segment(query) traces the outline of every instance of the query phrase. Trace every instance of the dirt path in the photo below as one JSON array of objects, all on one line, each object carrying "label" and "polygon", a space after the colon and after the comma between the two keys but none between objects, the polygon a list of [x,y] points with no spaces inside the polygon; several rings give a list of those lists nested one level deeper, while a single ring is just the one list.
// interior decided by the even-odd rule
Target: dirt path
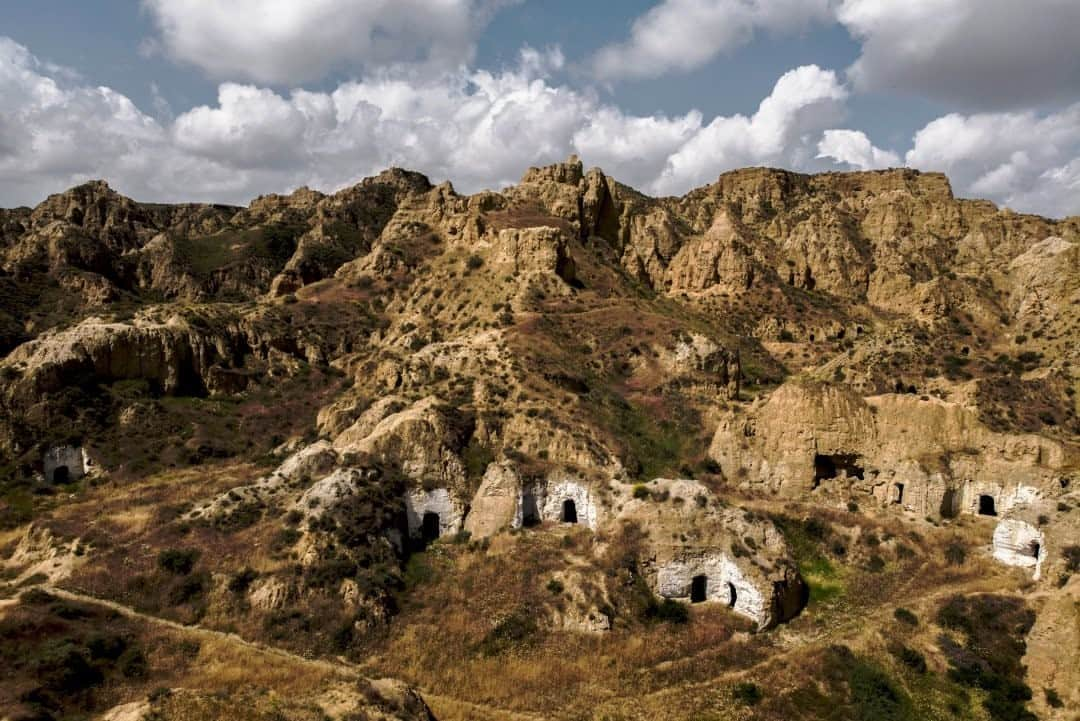
[{"label": "dirt path", "polygon": [[[754,665],[729,669],[708,679],[660,689],[633,699],[614,699],[597,707],[596,712],[646,711],[695,692],[702,693],[732,684],[750,675],[759,675],[778,664],[782,664],[798,656],[819,651],[833,644],[841,643],[857,649],[885,624],[892,622],[892,613],[884,614],[884,605],[874,613],[860,614],[826,630],[807,629],[797,632],[784,628],[776,629],[778,649]],[[184,624],[141,612],[119,603],[49,585],[40,585],[40,589],[60,598],[107,608],[125,616],[191,636],[222,641],[242,647],[258,654],[265,654],[343,677],[356,678],[363,676],[362,666],[342,659],[312,659],[272,646],[244,639],[237,634]],[[543,721],[552,717],[534,713],[513,711],[474,703],[456,697],[424,692],[420,687],[421,694],[441,721],[473,720],[478,721]],[[960,585],[938,589],[932,593],[913,597],[909,595],[917,574],[912,574],[892,595],[887,607],[905,605],[924,618],[929,618],[938,602],[945,596],[991,591],[1002,593],[1000,579],[994,574],[976,577]],[[7,606],[18,601],[7,598]]]},{"label": "dirt path", "polygon": [[59,598],[98,606],[110,609],[124,616],[193,636],[220,640],[249,649],[253,652],[275,656],[296,663],[333,673],[359,676],[359,666],[348,661],[307,658],[279,648],[247,640],[236,634],[209,629],[196,625],[186,625],[156,616],[140,612],[130,607],[108,600],[47,585],[43,585],[38,588]]},{"label": "dirt path", "polygon": [[[191,636],[207,639],[216,639],[248,649],[255,653],[269,655],[338,675],[356,678],[363,676],[360,665],[341,659],[312,659],[275,647],[247,640],[237,634],[209,629],[196,625],[187,625],[142,612],[119,603],[49,585],[43,585],[36,587],[61,599],[93,605],[112,610],[124,616]],[[488,707],[451,697],[428,693],[418,689],[422,697],[441,721],[453,721],[457,719],[474,719],[478,721],[546,721],[547,717],[537,714],[517,712]],[[18,599],[5,599],[5,605],[16,605]]]}]

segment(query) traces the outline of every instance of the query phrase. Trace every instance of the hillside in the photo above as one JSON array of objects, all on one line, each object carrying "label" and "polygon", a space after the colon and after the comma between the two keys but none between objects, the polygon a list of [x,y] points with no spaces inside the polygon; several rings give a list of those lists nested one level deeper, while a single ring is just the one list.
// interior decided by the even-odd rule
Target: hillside
[{"label": "hillside", "polygon": [[0,211],[0,560],[0,656],[16,671],[0,684],[0,718],[79,718],[131,703],[111,718],[247,718],[632,719],[775,719],[1074,718],[1080,707],[1080,217],[1052,221],[954,197],[945,176],[908,170],[804,175],[761,167],[734,171],[680,198],[649,198],[576,160],[528,171],[514,187],[468,196],[396,168],[331,195],[305,189],[255,199],[249,206],[141,204],[93,181],[29,207]]}]

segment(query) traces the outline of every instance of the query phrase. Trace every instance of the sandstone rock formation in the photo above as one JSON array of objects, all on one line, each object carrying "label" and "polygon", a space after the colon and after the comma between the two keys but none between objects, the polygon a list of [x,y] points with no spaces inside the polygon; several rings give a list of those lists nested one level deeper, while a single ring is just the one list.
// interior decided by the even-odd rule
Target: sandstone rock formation
[{"label": "sandstone rock formation", "polygon": [[952,517],[958,513],[1004,514],[1060,489],[1060,479],[1076,466],[1075,450],[1042,436],[995,433],[986,428],[971,409],[935,398],[895,393],[864,398],[842,387],[819,384],[788,383],[770,395],[768,399],[744,412],[730,413],[722,419],[709,451],[729,480],[751,486],[758,485],[791,497],[835,492],[840,499],[874,497],[879,504],[913,512],[918,516]]}]

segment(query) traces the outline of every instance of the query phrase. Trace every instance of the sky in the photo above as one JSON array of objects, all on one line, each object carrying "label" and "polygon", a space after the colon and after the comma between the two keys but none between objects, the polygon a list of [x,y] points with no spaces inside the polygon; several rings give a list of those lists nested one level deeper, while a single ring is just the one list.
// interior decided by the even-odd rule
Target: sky
[{"label": "sky", "polygon": [[391,166],[410,167],[466,193],[513,184],[527,167],[563,160],[572,154],[648,194],[679,195],[739,166],[772,166],[807,172],[908,167],[948,173],[957,196],[986,198],[1015,210],[1059,217],[1080,211],[1080,0],[618,0],[303,0],[0,0],[0,206],[30,205],[87,179],[100,178],[138,201],[247,203],[257,195],[307,186],[331,193]]}]

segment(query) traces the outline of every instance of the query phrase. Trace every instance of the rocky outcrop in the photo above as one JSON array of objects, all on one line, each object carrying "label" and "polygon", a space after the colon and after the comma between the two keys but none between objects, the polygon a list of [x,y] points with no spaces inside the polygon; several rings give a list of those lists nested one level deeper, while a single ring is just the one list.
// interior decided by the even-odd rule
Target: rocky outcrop
[{"label": "rocky outcrop", "polygon": [[648,494],[628,494],[619,500],[618,520],[636,522],[647,534],[647,557],[642,560],[650,581],[659,596],[692,602],[720,602],[754,621],[760,629],[794,618],[806,603],[808,591],[789,554],[784,538],[771,522],[739,510],[718,506],[712,493],[698,481],[657,479],[645,485]]},{"label": "rocky outcrop", "polygon": [[[721,420],[709,450],[730,482],[763,487],[788,496],[803,496],[820,489],[822,496],[834,490],[841,497],[871,495],[883,504],[895,505],[921,517],[985,512],[1004,513],[1031,503],[1039,494],[1055,488],[1072,452],[1064,445],[1037,435],[1011,435],[989,431],[970,408],[932,398],[897,393],[863,398],[848,389],[837,385],[788,383],[747,412],[731,412]],[[982,496],[991,497],[989,509],[979,510]]]}]

